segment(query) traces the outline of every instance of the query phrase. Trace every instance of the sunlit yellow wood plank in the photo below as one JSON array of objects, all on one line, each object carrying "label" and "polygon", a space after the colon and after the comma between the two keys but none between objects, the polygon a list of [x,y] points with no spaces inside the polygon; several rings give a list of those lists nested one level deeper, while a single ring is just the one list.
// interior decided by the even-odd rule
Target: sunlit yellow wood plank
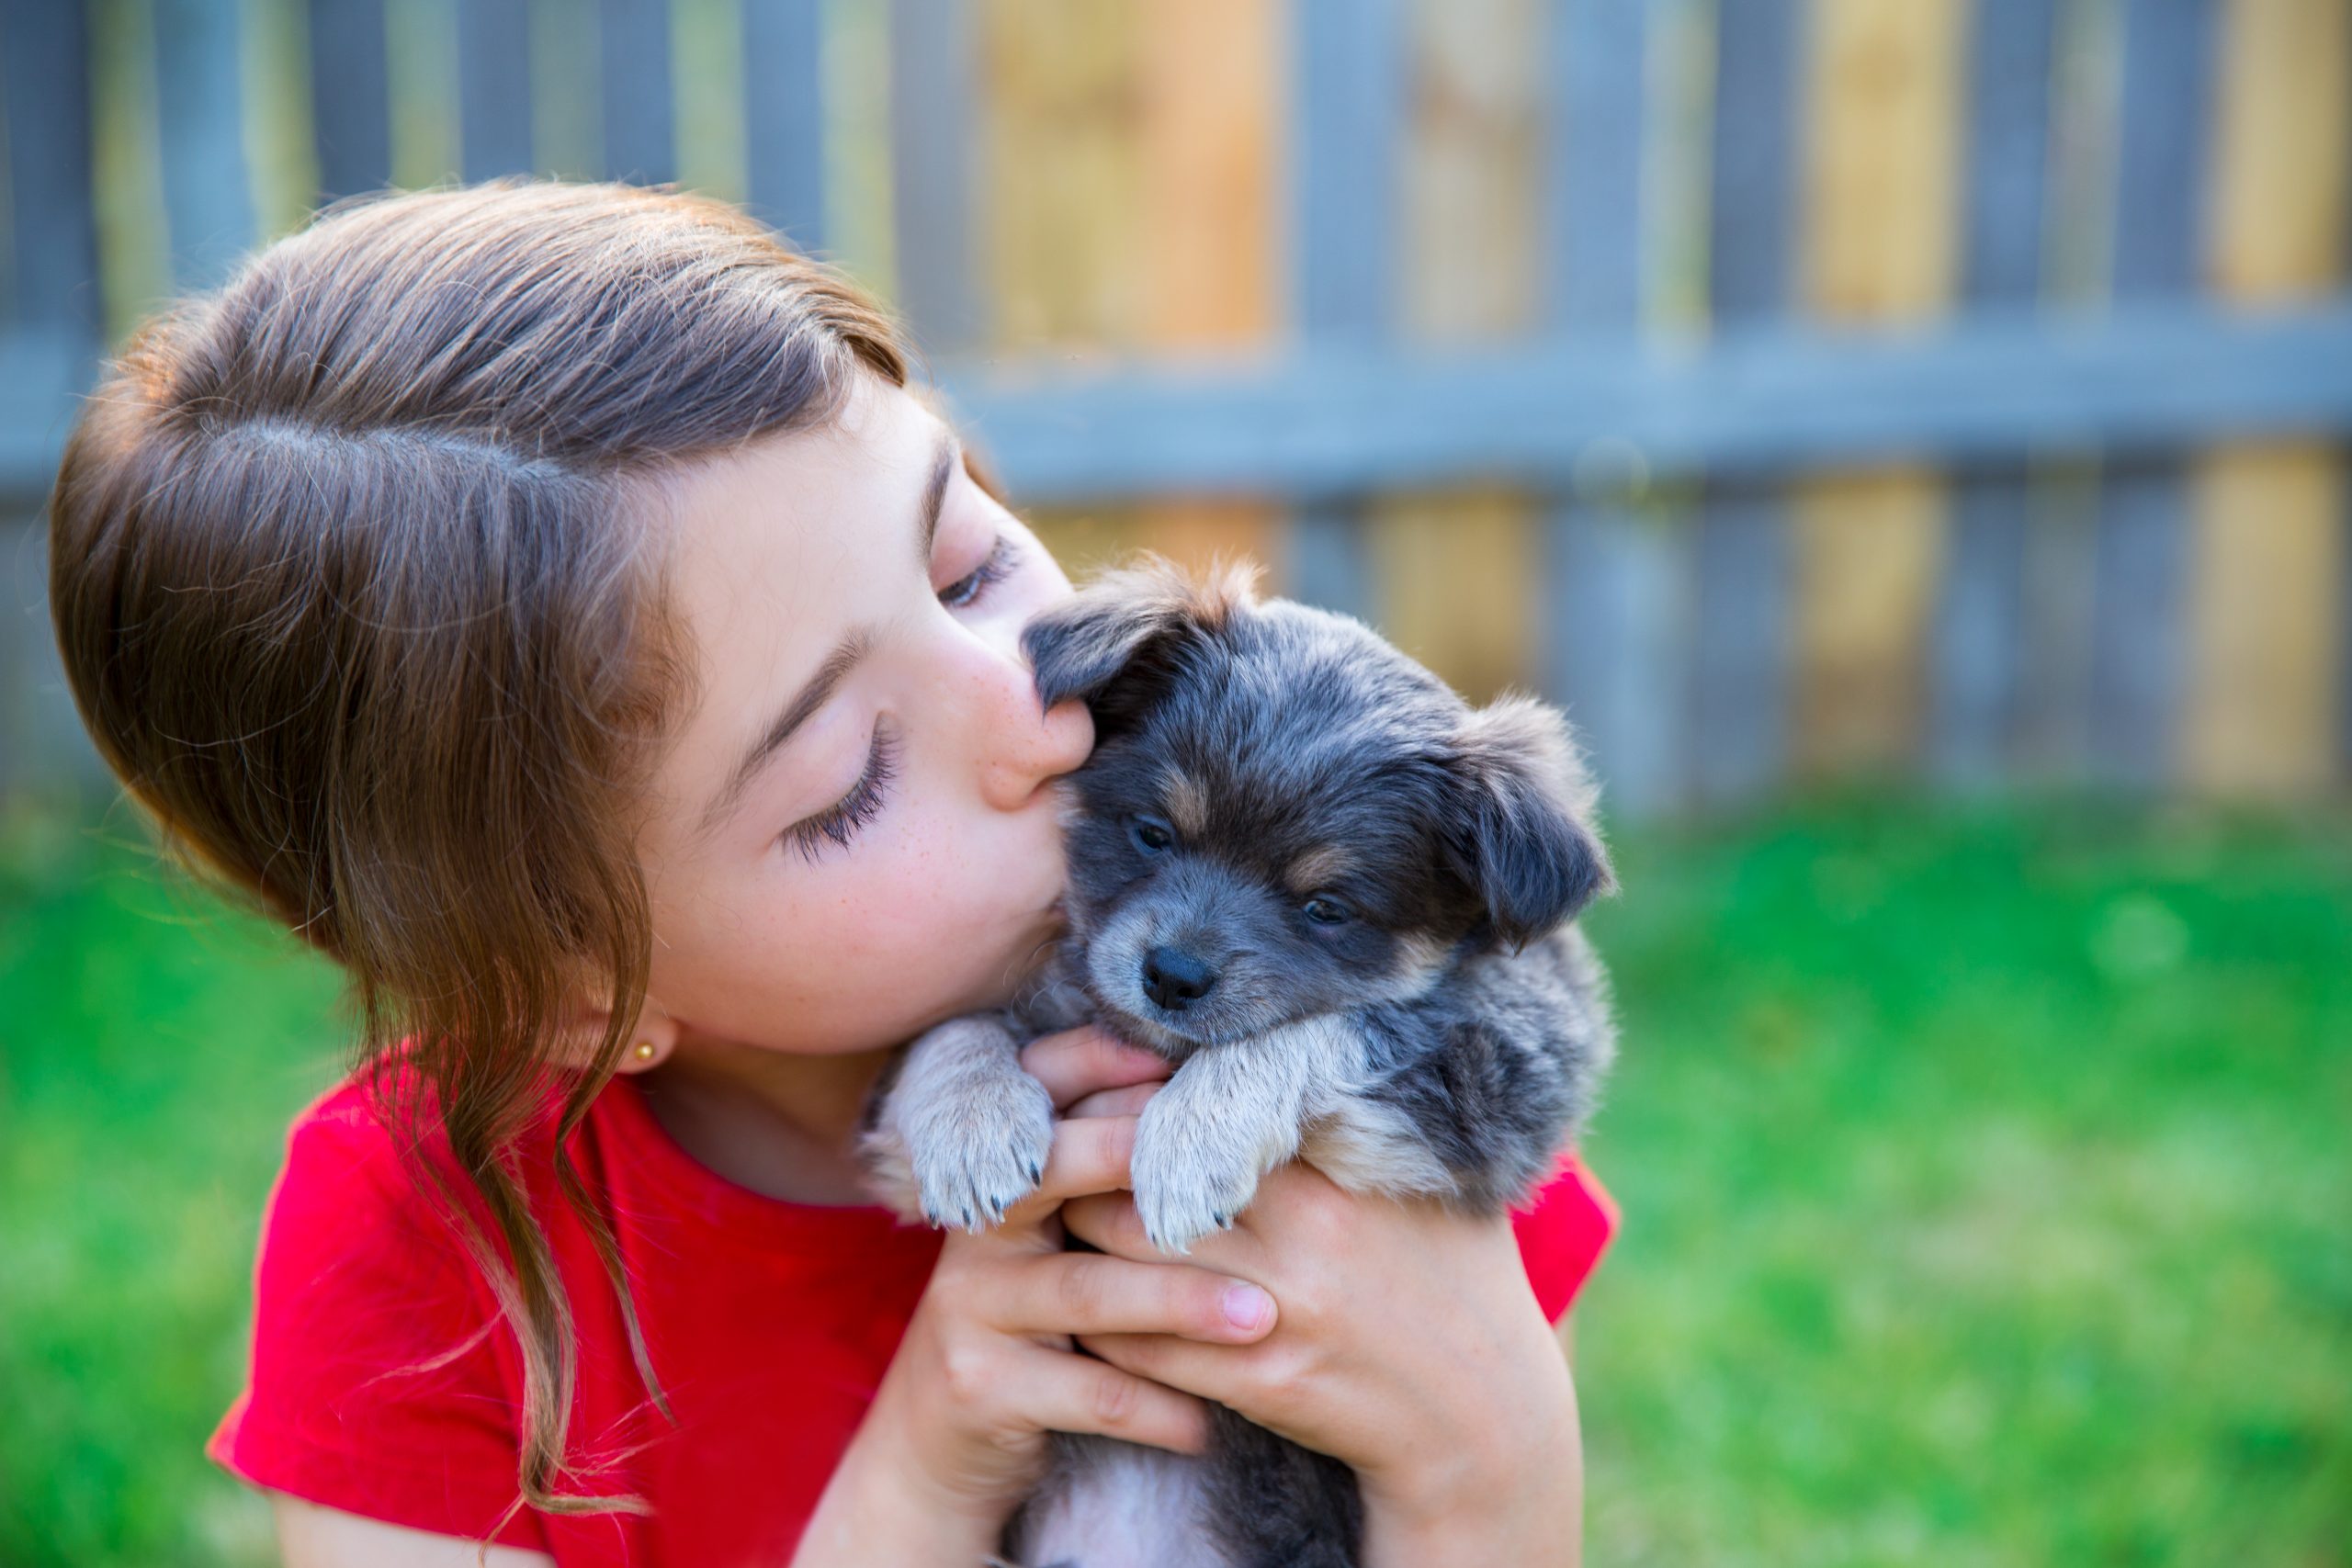
[{"label": "sunlit yellow wood plank", "polygon": [[[1815,0],[1812,20],[1802,266],[1807,309],[1830,322],[1902,324],[1939,314],[1951,296],[1957,266],[1963,10],[1954,0]],[[1793,488],[1796,563],[1793,757],[1802,771],[1818,773],[1905,765],[1920,744],[1929,617],[1944,551],[1945,496],[1939,479],[1926,469],[1898,468],[1809,479]]]},{"label": "sunlit yellow wood plank", "polygon": [[[2203,792],[2229,796],[2306,796],[2324,789],[2341,772],[2346,501],[2341,457],[2330,447],[2300,444],[2240,445],[2211,453],[2199,467],[2194,488],[2189,654],[2179,760],[2186,783]],[[2347,95],[2352,95],[2352,5],[2346,0],[2231,0],[2222,26],[2211,276],[2225,297],[2255,305],[2322,294],[2340,286],[2346,218]]]},{"label": "sunlit yellow wood plank", "polygon": [[[1453,344],[1497,341],[1525,333],[1535,319],[1544,118],[1544,9],[1532,0],[1417,0],[1412,8],[1412,114],[1406,138],[1401,259],[1404,331],[1419,342]],[[1522,497],[1491,491],[1383,500],[1368,513],[1376,604],[1385,630],[1474,700],[1532,681],[1534,653],[1533,607],[1538,569],[1534,508]]]}]

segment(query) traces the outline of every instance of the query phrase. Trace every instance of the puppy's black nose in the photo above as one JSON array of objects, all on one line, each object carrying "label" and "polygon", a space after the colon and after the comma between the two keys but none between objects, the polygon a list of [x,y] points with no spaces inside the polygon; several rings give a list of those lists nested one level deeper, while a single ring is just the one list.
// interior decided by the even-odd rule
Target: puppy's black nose
[{"label": "puppy's black nose", "polygon": [[1142,982],[1148,995],[1159,1007],[1178,1011],[1206,995],[1216,986],[1217,973],[1192,955],[1166,946],[1150,949],[1142,964]]}]

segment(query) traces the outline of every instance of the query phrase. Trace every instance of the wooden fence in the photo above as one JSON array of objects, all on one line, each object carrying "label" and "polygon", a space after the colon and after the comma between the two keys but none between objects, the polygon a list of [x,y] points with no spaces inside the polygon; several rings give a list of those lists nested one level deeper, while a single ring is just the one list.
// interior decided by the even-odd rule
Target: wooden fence
[{"label": "wooden fence", "polygon": [[[2344,284],[2352,125],[2352,0],[96,0],[87,7],[0,4],[13,275],[0,358],[0,486],[29,520],[95,353],[166,289],[203,286],[323,195],[519,171],[678,182],[744,201],[803,248],[838,261],[901,309],[967,427],[1059,551],[1080,561],[1148,541],[1183,556],[1248,549],[1287,592],[1365,614],[1473,694],[1528,684],[1567,702],[1621,809],[1732,802],[1818,777],[1914,773],[1962,786],[2083,780],[2142,790],[2306,797],[2339,789],[2352,768],[2352,573],[2340,445],[2352,428],[2352,304]],[[0,788],[89,771],[47,649],[38,531],[19,524],[6,545],[13,641],[0,644]]]}]

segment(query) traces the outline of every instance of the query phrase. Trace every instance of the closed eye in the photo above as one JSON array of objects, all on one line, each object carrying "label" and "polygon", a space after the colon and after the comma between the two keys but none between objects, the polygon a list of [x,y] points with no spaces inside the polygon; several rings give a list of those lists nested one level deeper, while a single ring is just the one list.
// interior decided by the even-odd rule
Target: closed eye
[{"label": "closed eye", "polygon": [[990,588],[1012,574],[1020,560],[1020,547],[1010,535],[1000,534],[989,553],[976,569],[938,592],[940,604],[952,609],[967,607],[983,600]]},{"label": "closed eye", "polygon": [[858,830],[877,817],[886,798],[889,783],[897,775],[897,738],[877,724],[870,745],[866,767],[859,778],[836,803],[786,829],[781,839],[797,848],[805,862],[815,863],[826,846],[846,847]]}]

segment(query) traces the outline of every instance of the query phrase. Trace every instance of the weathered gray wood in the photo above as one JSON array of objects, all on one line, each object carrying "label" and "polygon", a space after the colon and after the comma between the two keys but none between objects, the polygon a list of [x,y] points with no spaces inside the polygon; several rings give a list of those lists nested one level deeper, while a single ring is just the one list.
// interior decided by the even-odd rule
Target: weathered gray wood
[{"label": "weathered gray wood", "polygon": [[77,322],[60,327],[19,326],[0,334],[0,507],[36,505],[52,484],[78,395],[86,390],[95,377],[97,344]]},{"label": "weathered gray wood", "polygon": [[46,604],[47,577],[46,526],[40,516],[17,513],[0,518],[0,800],[32,792],[95,792],[108,776],[79,719],[65,682]]},{"label": "weathered gray wood", "polygon": [[946,363],[940,369],[963,407],[982,420],[1018,493],[1041,503],[1138,497],[1174,490],[1326,499],[1488,479],[1545,490],[1571,484],[1593,446],[1631,446],[1654,476],[1708,471],[1762,477],[1871,462],[2005,460],[2044,446],[2147,453],[2247,434],[2329,436],[2352,433],[2352,303],[2255,315],[2178,302],[2154,309],[2084,314],[1983,311],[1918,335],[1831,335],[1788,328],[1725,333],[1703,355],[1670,348],[1627,354],[1600,344],[1567,356],[1540,345],[1438,355],[1404,350],[1317,349],[1272,365],[1124,368],[1099,373]]},{"label": "weathered gray wood", "polygon": [[533,145],[529,0],[458,0],[461,170],[465,180],[471,183],[503,175],[533,172],[538,166]]},{"label": "weathered gray wood", "polygon": [[[1634,476],[1590,473],[1588,484],[1555,494],[1544,528],[1544,588],[1537,628],[1546,684],[1574,716],[1612,809],[1634,817],[1654,815],[1674,804],[1680,788],[1681,695],[1684,686],[1679,542],[1666,528],[1643,517],[1624,486]],[[1630,352],[1640,331],[1644,278],[1642,189],[1646,35],[1645,10],[1628,0],[1556,0],[1549,14],[1550,81],[1555,85],[1547,150],[1546,277],[1558,353]]]},{"label": "weathered gray wood", "polygon": [[1796,176],[1804,12],[1803,0],[1718,0],[1714,109],[1711,138],[1709,298],[1713,321],[1723,329],[1777,317],[1787,310],[1792,295],[1799,206]]},{"label": "weathered gray wood", "polygon": [[[2341,581],[2336,600],[2338,616],[2339,660],[2338,694],[2341,716],[2338,722],[2339,757],[2339,783],[2352,786],[2352,547],[2341,551]],[[2341,523],[2347,539],[2352,539],[2352,490],[2346,490],[2345,514]]]},{"label": "weathered gray wood", "polygon": [[207,289],[221,281],[237,260],[255,243],[255,217],[244,152],[238,8],[200,0],[153,0],[157,118],[173,282],[181,290]]},{"label": "weathered gray wood", "polygon": [[1690,792],[1698,800],[1717,804],[1755,799],[1781,781],[1788,749],[1787,643],[1794,552],[1785,503],[1777,487],[1713,480],[1696,523],[1691,550],[1694,615],[1691,638]]},{"label": "weathered gray wood", "polygon": [[898,277],[897,302],[922,348],[935,355],[978,344],[984,331],[975,278],[977,265],[974,234],[976,21],[971,8],[958,0],[891,0],[889,15],[889,114],[894,165],[892,200]]},{"label": "weathered gray wood", "polygon": [[[2106,489],[2097,546],[2086,761],[2093,775],[2113,784],[2151,789],[2168,778],[2185,669],[2185,581],[2187,508],[2184,466],[2177,456],[2165,456],[2115,472]],[[2199,277],[2212,86],[2213,6],[2205,0],[2139,0],[2120,9],[2123,34],[2112,288],[2118,306],[2188,295]]]},{"label": "weathered gray wood", "polygon": [[[1932,770],[1948,784],[1978,788],[2007,777],[2021,745],[2025,538],[2030,489],[2021,468],[1963,470],[1954,483],[1949,554],[1941,578],[1932,646],[1928,755]],[[2057,0],[1980,0],[1972,19],[1961,292],[1968,305],[2028,306],[2041,296],[2051,94]]]},{"label": "weathered gray wood", "polygon": [[675,134],[672,84],[671,19],[668,0],[602,0],[600,10],[601,92],[604,162],[606,177],[649,186],[676,179]]},{"label": "weathered gray wood", "polygon": [[[1689,761],[1690,792],[1701,801],[1749,799],[1781,776],[1788,750],[1792,607],[1785,580],[1792,555],[1786,508],[1776,490],[1721,476],[1703,486],[1693,543]],[[1708,296],[1717,334],[1736,335],[1781,316],[1790,303],[1795,255],[1800,54],[1804,13],[1798,0],[1731,0],[1716,7],[1715,73],[1709,202]]]},{"label": "weathered gray wood", "polygon": [[825,248],[824,107],[821,68],[822,7],[820,0],[743,0],[742,19],[748,204],[753,212],[805,253],[821,253]]},{"label": "weathered gray wood", "polygon": [[2090,729],[2086,761],[2093,775],[2107,783],[2144,789],[2157,788],[2168,779],[2187,646],[2181,622],[2188,540],[2181,468],[2176,459],[2110,465],[2105,476],[2094,570],[2097,596],[2093,606]]},{"label": "weathered gray wood", "polygon": [[1977,790],[2008,779],[2021,741],[2027,527],[2032,491],[2021,468],[1964,472],[1953,485],[1948,553],[1940,581],[1934,631],[1929,762],[1942,783]]},{"label": "weathered gray wood", "polygon": [[390,182],[391,151],[384,0],[309,0],[309,36],[313,138],[322,200],[384,187]]},{"label": "weathered gray wood", "polygon": [[1407,60],[1401,0],[1293,0],[1293,51],[1296,73],[1293,96],[1291,195],[1295,219],[1293,288],[1295,318],[1302,334],[1316,344],[1378,342],[1393,332],[1399,305],[1396,274],[1401,152],[1406,118]]},{"label": "weathered gray wood", "polygon": [[1376,592],[1359,503],[1325,500],[1302,504],[1285,518],[1283,534],[1284,580],[1290,597],[1364,618],[1373,615]]},{"label": "weathered gray wood", "polygon": [[[1290,288],[1297,331],[1310,346],[1377,344],[1391,336],[1398,306],[1395,264],[1407,66],[1401,0],[1291,0],[1291,57],[1294,63],[1288,199],[1294,217]],[[1285,578],[1295,596],[1341,612],[1367,616],[1373,613],[1374,581],[1358,511],[1350,503],[1370,489],[1340,480],[1312,495],[1283,528]]]},{"label": "weathered gray wood", "polygon": [[83,6],[45,0],[6,0],[0,7],[0,106],[6,117],[11,280],[5,318],[12,328],[58,333],[67,339],[96,340],[102,318],[93,199],[88,27]]},{"label": "weathered gray wood", "polygon": [[1643,229],[1643,164],[1646,109],[1643,66],[1648,44],[1645,8],[1628,0],[1551,0],[1546,38],[1553,97],[1547,130],[1544,266],[1550,303],[1549,324],[1566,333],[1631,334],[1641,321],[1645,271],[1640,236]]}]

